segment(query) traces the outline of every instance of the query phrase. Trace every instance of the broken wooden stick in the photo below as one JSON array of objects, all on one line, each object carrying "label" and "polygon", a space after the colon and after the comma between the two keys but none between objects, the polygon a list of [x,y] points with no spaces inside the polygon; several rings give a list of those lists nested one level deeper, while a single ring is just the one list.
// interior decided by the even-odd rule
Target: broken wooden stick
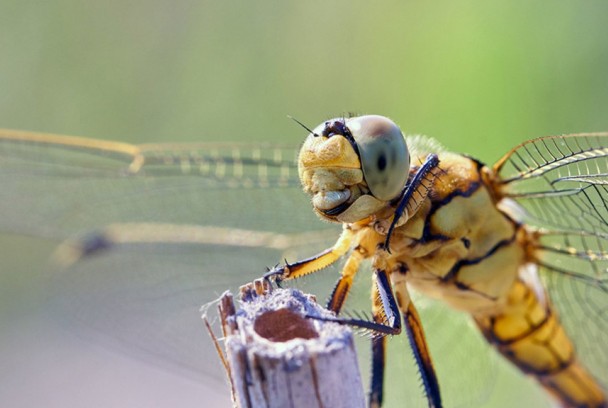
[{"label": "broken wooden stick", "polygon": [[240,289],[241,307],[237,312],[231,293],[225,292],[220,299],[219,306],[226,353],[222,358],[229,374],[235,406],[243,408],[282,408],[317,407],[365,407],[365,400],[352,332],[348,326],[317,320],[309,316],[331,316],[330,312],[315,303],[315,298],[293,289],[270,289],[264,281],[257,281]]}]

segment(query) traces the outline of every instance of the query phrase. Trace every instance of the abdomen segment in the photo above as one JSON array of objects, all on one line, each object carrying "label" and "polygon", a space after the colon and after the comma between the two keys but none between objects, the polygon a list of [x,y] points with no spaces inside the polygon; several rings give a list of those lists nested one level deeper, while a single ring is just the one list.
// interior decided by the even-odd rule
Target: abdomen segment
[{"label": "abdomen segment", "polygon": [[508,294],[505,306],[501,313],[493,316],[474,316],[477,324],[488,341],[523,372],[534,377],[542,386],[566,407],[582,407],[591,408],[608,407],[605,394],[596,381],[578,360],[574,347],[564,330],[553,307],[543,291],[534,282],[520,277],[513,285]]}]

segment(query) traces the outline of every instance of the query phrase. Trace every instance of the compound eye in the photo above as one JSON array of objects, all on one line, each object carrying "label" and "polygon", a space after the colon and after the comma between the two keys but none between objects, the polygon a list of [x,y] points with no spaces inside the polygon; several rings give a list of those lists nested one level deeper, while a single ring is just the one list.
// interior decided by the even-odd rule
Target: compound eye
[{"label": "compound eye", "polygon": [[347,120],[347,125],[358,147],[364,176],[370,190],[373,195],[380,200],[388,201],[397,197],[404,188],[408,178],[410,161],[407,147],[404,136],[398,126],[388,118],[377,115],[366,115]]}]

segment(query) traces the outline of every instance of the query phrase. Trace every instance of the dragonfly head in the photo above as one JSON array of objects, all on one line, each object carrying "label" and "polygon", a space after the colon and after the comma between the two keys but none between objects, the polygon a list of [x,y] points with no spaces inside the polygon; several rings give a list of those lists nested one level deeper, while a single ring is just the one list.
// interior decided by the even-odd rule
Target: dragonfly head
[{"label": "dragonfly head", "polygon": [[309,134],[300,151],[299,160],[299,176],[305,191],[312,196],[313,207],[322,218],[340,222],[356,222],[366,218],[382,209],[392,200],[399,196],[407,182],[409,171],[409,155],[403,134],[397,125],[386,117],[375,115],[367,115],[350,118],[337,118],[326,121],[318,126]]}]

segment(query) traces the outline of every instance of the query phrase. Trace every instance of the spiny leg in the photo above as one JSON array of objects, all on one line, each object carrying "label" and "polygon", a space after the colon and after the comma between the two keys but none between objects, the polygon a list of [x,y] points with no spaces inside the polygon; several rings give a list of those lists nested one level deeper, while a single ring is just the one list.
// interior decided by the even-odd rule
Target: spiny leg
[{"label": "spiny leg", "polygon": [[279,265],[268,271],[263,277],[265,280],[274,279],[278,284],[281,280],[298,278],[311,273],[316,272],[333,264],[341,257],[347,253],[350,248],[353,237],[353,231],[346,226],[334,246],[312,257],[290,264],[286,262],[284,265]]},{"label": "spiny leg", "polygon": [[[430,192],[432,183],[442,170],[438,167],[439,161],[437,154],[429,154],[412,178],[405,187],[400,198],[394,215],[386,233],[384,246],[390,253],[390,241],[394,228],[416,213]],[[405,216],[402,220],[402,218],[405,211]]]},{"label": "spiny leg", "polygon": [[421,320],[408,292],[404,276],[401,272],[394,272],[391,276],[394,287],[398,305],[404,318],[405,328],[423,383],[430,408],[441,408],[442,404],[438,380],[435,371],[430,352],[426,340]]}]

